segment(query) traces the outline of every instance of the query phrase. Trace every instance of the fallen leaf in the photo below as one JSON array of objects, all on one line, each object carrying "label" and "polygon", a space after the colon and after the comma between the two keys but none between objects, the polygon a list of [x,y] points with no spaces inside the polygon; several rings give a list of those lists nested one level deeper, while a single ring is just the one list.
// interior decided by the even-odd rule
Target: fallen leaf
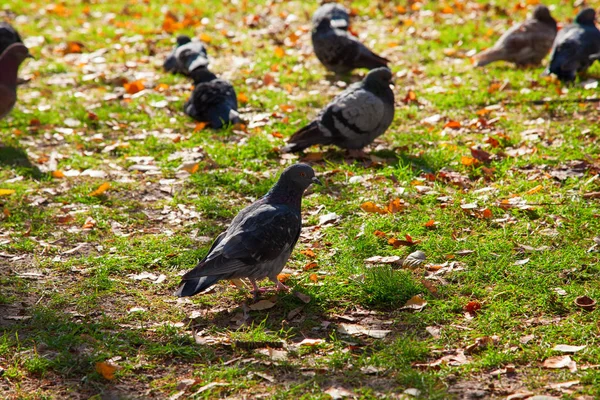
[{"label": "fallen leaf", "polygon": [[410,268],[416,268],[423,264],[426,259],[426,257],[425,253],[419,250],[409,254],[404,260],[402,264],[403,267]]},{"label": "fallen leaf", "polygon": [[318,266],[317,262],[312,261],[308,263],[303,267],[303,270],[306,271],[319,267]]},{"label": "fallen leaf", "polygon": [[251,310],[255,311],[259,311],[269,309],[275,306],[276,303],[272,302],[269,300],[263,299],[247,307]]},{"label": "fallen leaf", "polygon": [[98,196],[102,194],[111,187],[110,183],[106,182],[104,182],[95,190],[90,193],[89,195],[92,196]]},{"label": "fallen leaf", "polygon": [[58,178],[56,179],[64,178],[65,176],[63,172],[59,170],[54,170],[56,171],[52,171],[51,174],[53,178]]},{"label": "fallen leaf", "polygon": [[355,397],[354,393],[342,387],[331,387],[325,391],[323,392],[326,394],[330,396],[334,400],[338,400],[347,397]]},{"label": "fallen leaf", "polygon": [[464,310],[470,313],[475,313],[482,308],[482,306],[480,302],[475,300],[469,302],[464,306]]},{"label": "fallen leaf", "polygon": [[145,89],[144,85],[143,80],[135,80],[137,81],[123,83],[123,85],[125,89],[128,94],[134,94],[139,92]]},{"label": "fallen leaf", "polygon": [[15,193],[15,190],[11,189],[0,189],[0,196],[7,196],[12,194]]},{"label": "fallen leaf", "polygon": [[82,227],[82,229],[87,230],[89,230],[96,226],[97,222],[91,217],[88,216]]},{"label": "fallen leaf", "polygon": [[421,295],[416,295],[409,299],[401,309],[402,310],[413,310],[417,312],[418,312],[422,311],[425,306],[427,305],[427,301],[420,296]]},{"label": "fallen leaf", "polygon": [[307,304],[311,301],[311,297],[309,295],[296,291],[292,294],[298,298],[303,302]]},{"label": "fallen leaf", "polygon": [[106,362],[97,362],[95,366],[96,371],[104,377],[105,379],[110,380],[114,380],[115,378],[115,372],[119,369],[121,369],[121,367],[109,361],[104,361]]},{"label": "fallen leaf", "polygon": [[361,205],[361,209],[366,212],[371,213],[375,213],[384,214],[388,211],[382,208],[381,208],[374,203],[369,201],[367,201]]},{"label": "fallen leaf", "polygon": [[299,344],[298,342],[298,346],[315,346],[321,344],[326,343],[326,341],[322,339],[316,339],[304,338]]},{"label": "fallen leaf", "polygon": [[570,345],[566,345],[563,344],[559,345],[555,345],[552,349],[552,350],[566,353],[574,353],[584,349],[588,346],[586,345],[576,346]]},{"label": "fallen leaf", "polygon": [[568,356],[555,356],[547,359],[543,362],[543,367],[550,369],[556,369],[569,368],[570,372],[575,372],[577,368],[575,362]]},{"label": "fallen leaf", "polygon": [[399,256],[374,256],[367,259],[365,259],[365,263],[370,264],[390,264],[395,263],[401,259]]}]

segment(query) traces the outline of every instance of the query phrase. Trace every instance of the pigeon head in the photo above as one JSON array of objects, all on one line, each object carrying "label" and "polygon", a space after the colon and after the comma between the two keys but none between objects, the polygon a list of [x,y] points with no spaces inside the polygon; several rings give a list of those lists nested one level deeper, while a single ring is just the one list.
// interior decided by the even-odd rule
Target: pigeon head
[{"label": "pigeon head", "polygon": [[319,23],[315,29],[316,32],[325,32],[331,29],[331,20],[329,17],[325,17],[321,19]]},{"label": "pigeon head", "polygon": [[291,166],[285,169],[281,175],[278,181],[284,181],[291,186],[296,188],[302,191],[306,190],[311,184],[316,183],[320,184],[321,182],[316,178],[315,173],[312,167],[306,164],[302,163],[298,163]]},{"label": "pigeon head", "polygon": [[547,24],[551,25],[556,26],[556,22],[552,16],[551,15],[550,11],[547,6],[541,5],[537,5],[539,6],[536,6],[533,12],[533,17],[534,19]]},{"label": "pigeon head", "polygon": [[182,46],[183,45],[191,42],[191,38],[189,36],[185,35],[179,35],[176,40],[178,46]]},{"label": "pigeon head", "polygon": [[596,16],[596,11],[592,8],[585,8],[577,14],[575,21],[577,24],[584,25],[594,25]]},{"label": "pigeon head", "polygon": [[393,75],[390,69],[384,67],[380,67],[371,70],[364,79],[364,85],[372,90],[379,90],[389,88],[389,86],[392,82]]},{"label": "pigeon head", "polygon": [[314,171],[308,164],[298,163],[286,168],[282,173],[277,182],[266,195],[264,198],[271,202],[290,205],[299,210],[303,193],[311,184],[315,183],[322,184],[316,177]]},{"label": "pigeon head", "polygon": [[14,65],[18,66],[27,58],[34,58],[29,52],[26,46],[21,43],[14,43],[8,47],[1,55],[2,59],[8,62],[14,63]]}]

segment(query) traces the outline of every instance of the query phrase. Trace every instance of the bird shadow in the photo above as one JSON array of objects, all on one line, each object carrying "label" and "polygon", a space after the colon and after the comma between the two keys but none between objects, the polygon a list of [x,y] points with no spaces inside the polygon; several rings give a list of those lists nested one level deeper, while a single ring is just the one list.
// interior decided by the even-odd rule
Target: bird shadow
[{"label": "bird shadow", "polygon": [[16,147],[0,143],[0,167],[5,169],[5,167],[18,170],[23,175],[38,180],[44,177],[44,173],[41,172],[38,167],[31,162],[26,152],[21,148]]}]

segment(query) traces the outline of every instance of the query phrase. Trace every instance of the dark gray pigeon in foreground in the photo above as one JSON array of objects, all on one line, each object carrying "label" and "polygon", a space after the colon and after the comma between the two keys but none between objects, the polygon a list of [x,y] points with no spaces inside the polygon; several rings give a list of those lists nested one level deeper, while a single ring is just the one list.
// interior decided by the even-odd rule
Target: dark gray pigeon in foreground
[{"label": "dark gray pigeon in foreground", "polygon": [[203,68],[193,71],[193,77],[196,84],[194,89],[190,97],[184,106],[185,113],[200,122],[207,122],[211,128],[218,129],[230,123],[234,124],[242,122],[237,111],[238,106],[236,93],[231,83],[223,79],[219,79],[211,72],[208,69]]},{"label": "dark gray pigeon in foreground", "polygon": [[288,288],[277,280],[277,276],[284,267],[294,248],[299,237],[302,223],[301,208],[301,201],[304,191],[313,183],[320,183],[310,165],[298,163],[285,169],[277,182],[266,195],[241,211],[233,220],[227,230],[219,235],[206,255],[195,268],[184,275],[179,288],[175,291],[176,296],[191,296],[205,290],[220,280],[249,278],[253,286],[255,297],[259,291],[256,281],[268,278],[277,285],[278,290]]},{"label": "dark gray pigeon in foreground", "polygon": [[12,43],[0,56],[0,119],[3,119],[11,111],[15,104],[17,99],[17,78],[19,66],[26,58],[31,57],[26,46],[21,43]]},{"label": "dark gray pigeon in foreground", "polygon": [[538,5],[534,10],[532,16],[520,24],[513,26],[501,36],[494,46],[474,56],[476,62],[475,66],[484,66],[490,63],[501,60],[511,62],[520,66],[529,65],[538,65],[548,53],[551,49],[557,33],[557,25],[548,8],[543,5]]},{"label": "dark gray pigeon in foreground", "polygon": [[323,4],[317,9],[313,15],[312,20],[313,27],[317,27],[321,21],[325,18],[329,18],[331,22],[330,23],[333,27],[344,30],[348,30],[350,23],[350,19],[348,11],[343,5],[333,2]]},{"label": "dark gray pigeon in foreground", "polygon": [[16,43],[23,43],[20,36],[13,26],[6,22],[0,22],[0,54],[2,54],[11,44]]},{"label": "dark gray pigeon in foreground", "polygon": [[371,143],[388,129],[394,119],[394,95],[390,85],[392,78],[392,72],[387,68],[378,68],[370,71],[362,81],[353,84],[333,99],[319,114],[315,120],[292,135],[282,152],[297,152],[316,144],[333,144],[344,149],[360,149]]},{"label": "dark gray pigeon in foreground", "polygon": [[312,42],[314,51],[317,57],[328,70],[341,74],[349,72],[356,68],[363,68],[372,69],[380,67],[386,67],[389,60],[374,53],[365,46],[354,36],[350,33],[344,30],[335,28],[331,26],[331,21],[328,17],[324,17],[312,31]]},{"label": "dark gray pigeon in foreground", "polygon": [[596,60],[600,59],[600,32],[595,25],[596,14],[594,8],[586,8],[579,12],[573,24],[569,24],[559,31],[555,40],[551,56],[549,67],[545,74],[554,74],[562,81],[574,81],[577,72],[585,72]]},{"label": "dark gray pigeon in foreground", "polygon": [[191,38],[185,35],[181,35],[177,37],[177,46],[168,56],[163,65],[166,72],[179,73],[190,77],[191,72],[199,68],[207,68],[209,64],[209,60],[207,54],[206,49],[203,43],[199,41],[192,41]]}]

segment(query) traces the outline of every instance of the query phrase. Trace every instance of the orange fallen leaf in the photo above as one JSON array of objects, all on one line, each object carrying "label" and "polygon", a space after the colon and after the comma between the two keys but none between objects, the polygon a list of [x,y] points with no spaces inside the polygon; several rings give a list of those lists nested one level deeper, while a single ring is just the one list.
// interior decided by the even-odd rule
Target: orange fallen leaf
[{"label": "orange fallen leaf", "polygon": [[155,91],[161,92],[166,91],[169,87],[169,85],[164,83],[160,83],[154,87]]},{"label": "orange fallen leaf", "polygon": [[483,210],[481,214],[484,219],[488,219],[492,218],[493,214],[491,210],[488,208],[487,208]]},{"label": "orange fallen leaf", "polygon": [[104,182],[95,190],[88,195],[93,196],[97,196],[103,193],[111,187],[110,183],[106,182]]},{"label": "orange fallen leaf", "polygon": [[379,230],[375,230],[377,231],[374,231],[374,235],[378,237],[383,237],[383,238],[387,237],[386,233],[383,232]]},{"label": "orange fallen leaf", "polygon": [[293,111],[295,107],[292,105],[286,104],[282,104],[284,105],[280,105],[280,109],[284,112],[289,112]]},{"label": "orange fallen leaf", "polygon": [[361,205],[361,209],[366,212],[371,213],[377,213],[384,214],[388,211],[382,208],[381,208],[374,203],[369,201],[367,201]]},{"label": "orange fallen leaf", "polygon": [[207,123],[205,122],[198,122],[195,127],[194,130],[194,132],[198,132],[203,130],[207,125]]},{"label": "orange fallen leaf", "polygon": [[405,103],[416,102],[417,102],[417,96],[415,92],[411,90],[410,89],[403,100]]},{"label": "orange fallen leaf", "polygon": [[275,78],[270,74],[269,73],[265,74],[263,78],[263,82],[264,86],[268,86],[274,83],[275,82]]},{"label": "orange fallen leaf", "polygon": [[465,165],[466,166],[472,166],[476,164],[477,162],[477,160],[476,159],[472,157],[462,156],[461,159],[461,164]]},{"label": "orange fallen leaf", "polygon": [[115,373],[120,367],[110,362],[97,362],[95,366],[96,371],[106,379],[109,380],[114,380],[115,378]]},{"label": "orange fallen leaf", "polygon": [[143,80],[138,80],[131,82],[127,82],[123,85],[125,89],[128,94],[134,94],[139,92],[145,89],[144,85]]},{"label": "orange fallen leaf", "polygon": [[432,228],[435,227],[436,223],[437,222],[433,219],[431,219],[425,223],[424,226],[428,228]]},{"label": "orange fallen leaf", "polygon": [[316,283],[318,282],[318,278],[317,274],[313,273],[311,274],[310,274],[309,278],[312,282]]},{"label": "orange fallen leaf", "polygon": [[283,138],[283,135],[279,132],[273,132],[270,134],[274,137],[279,138]]},{"label": "orange fallen leaf", "polygon": [[74,219],[74,217],[72,215],[68,214],[64,215],[60,215],[56,217],[56,222],[60,224],[66,224],[73,221]]},{"label": "orange fallen leaf", "polygon": [[534,194],[540,191],[543,187],[542,185],[538,185],[533,188],[528,190],[525,194],[530,195],[530,194]]},{"label": "orange fallen leaf", "polygon": [[241,103],[247,103],[249,100],[248,96],[244,93],[239,93],[237,96],[237,100]]},{"label": "orange fallen leaf", "polygon": [[279,274],[278,274],[277,278],[280,282],[285,283],[291,276],[291,274],[283,273]]},{"label": "orange fallen leaf", "polygon": [[457,129],[461,127],[463,125],[458,121],[451,120],[445,124],[444,127],[445,128]]},{"label": "orange fallen leaf", "polygon": [[200,40],[206,43],[210,43],[212,41],[212,37],[207,34],[203,33],[200,36]]},{"label": "orange fallen leaf", "polygon": [[474,313],[481,309],[482,307],[481,303],[478,301],[474,300],[469,302],[464,306],[464,310],[470,313]]},{"label": "orange fallen leaf", "polygon": [[97,222],[91,217],[87,217],[87,218],[82,227],[82,229],[87,230],[91,229],[97,225]]},{"label": "orange fallen leaf", "polygon": [[313,261],[308,263],[303,267],[304,272],[318,267],[318,264],[316,262]]},{"label": "orange fallen leaf", "polygon": [[184,170],[191,174],[192,174],[198,171],[199,167],[199,165],[200,164],[196,163],[192,165],[187,165],[182,168]]},{"label": "orange fallen leaf", "polygon": [[52,177],[59,179],[65,177],[64,173],[60,170],[56,170],[51,172]]},{"label": "orange fallen leaf", "polygon": [[284,49],[280,47],[276,47],[275,49],[275,53],[276,57],[280,58],[284,57],[285,53],[285,51]]},{"label": "orange fallen leaf", "polygon": [[301,251],[301,254],[303,254],[309,257],[313,258],[315,257],[315,253],[311,250],[310,249],[306,249]]},{"label": "orange fallen leaf", "polygon": [[396,213],[403,210],[405,206],[401,199],[397,198],[389,202],[387,207],[387,211],[390,213]]},{"label": "orange fallen leaf", "polygon": [[10,212],[8,208],[6,207],[5,208],[4,206],[3,213],[5,217],[9,217],[10,216]]}]

